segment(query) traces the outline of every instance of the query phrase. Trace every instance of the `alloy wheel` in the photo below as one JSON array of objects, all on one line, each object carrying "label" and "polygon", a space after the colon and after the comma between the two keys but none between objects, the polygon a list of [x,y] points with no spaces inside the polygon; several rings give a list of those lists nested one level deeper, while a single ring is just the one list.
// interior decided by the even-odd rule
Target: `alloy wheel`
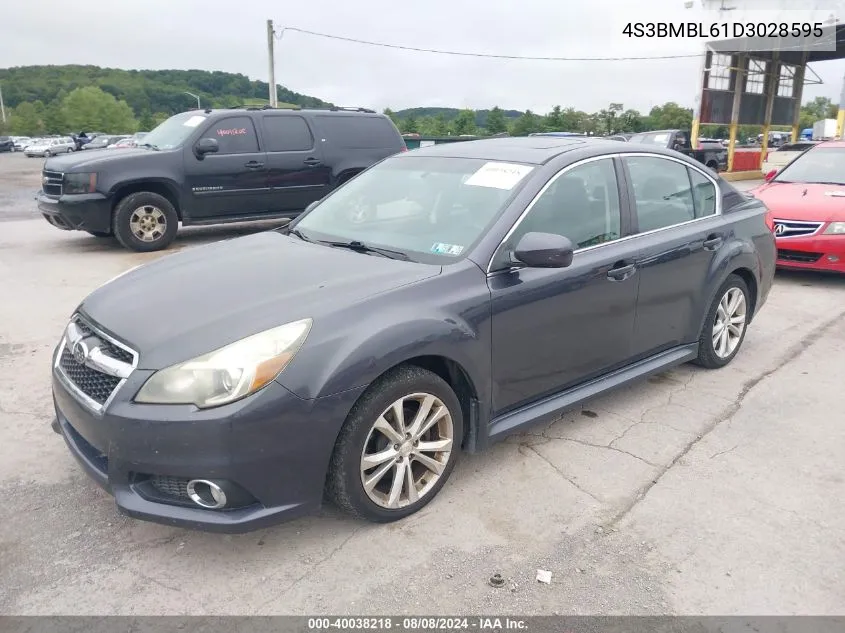
[{"label": "alloy wheel", "polygon": [[454,438],[454,427],[451,414],[447,406],[436,396],[426,393],[412,393],[394,401],[374,422],[365,441],[360,463],[361,482],[369,499],[383,508],[396,509],[415,504],[426,496],[437,483],[446,469],[452,453]]},{"label": "alloy wheel", "polygon": [[145,205],[132,212],[129,223],[131,232],[135,237],[144,242],[153,242],[159,239],[164,235],[167,225],[167,220],[165,215],[159,208],[152,205]]},{"label": "alloy wheel", "polygon": [[712,340],[713,348],[717,356],[722,359],[730,357],[736,350],[740,343],[747,322],[747,304],[745,295],[741,289],[732,287],[724,294],[719,303],[712,332]]}]

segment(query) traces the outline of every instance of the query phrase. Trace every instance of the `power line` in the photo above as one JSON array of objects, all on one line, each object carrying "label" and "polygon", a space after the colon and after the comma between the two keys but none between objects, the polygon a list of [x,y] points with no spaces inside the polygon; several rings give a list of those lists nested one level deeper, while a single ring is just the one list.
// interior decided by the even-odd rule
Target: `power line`
[{"label": "power line", "polygon": [[649,56],[597,57],[565,57],[543,56],[526,56],[444,50],[416,47],[364,40],[312,31],[295,27],[284,27],[275,35],[280,41],[286,31],[296,32],[317,37],[377,47],[436,54],[465,57],[528,61],[568,61],[575,62],[608,61],[666,60],[670,59],[701,58],[705,53],[684,54]]}]

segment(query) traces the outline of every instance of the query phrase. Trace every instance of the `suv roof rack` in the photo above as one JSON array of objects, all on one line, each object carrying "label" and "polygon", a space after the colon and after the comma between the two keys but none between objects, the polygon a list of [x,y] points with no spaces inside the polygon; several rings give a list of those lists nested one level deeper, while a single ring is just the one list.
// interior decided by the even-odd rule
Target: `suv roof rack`
[{"label": "suv roof rack", "polygon": [[302,110],[301,106],[296,105],[296,106],[291,107],[275,108],[269,104],[259,105],[247,104],[239,106],[235,109],[242,109],[255,111],[266,110],[273,110],[277,109],[282,110]]},{"label": "suv roof rack", "polygon": [[370,109],[361,107],[348,107],[335,106],[328,108],[331,111],[353,111],[369,113],[375,113],[375,110]]}]

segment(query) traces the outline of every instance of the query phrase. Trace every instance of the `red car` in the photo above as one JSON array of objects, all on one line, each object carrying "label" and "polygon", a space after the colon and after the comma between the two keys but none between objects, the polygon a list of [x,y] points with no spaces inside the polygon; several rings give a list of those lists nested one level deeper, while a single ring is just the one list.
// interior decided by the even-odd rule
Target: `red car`
[{"label": "red car", "polygon": [[779,171],[766,174],[766,183],[749,192],[769,207],[771,225],[776,237],[778,267],[845,273],[845,141],[830,141],[819,144],[800,155]]}]

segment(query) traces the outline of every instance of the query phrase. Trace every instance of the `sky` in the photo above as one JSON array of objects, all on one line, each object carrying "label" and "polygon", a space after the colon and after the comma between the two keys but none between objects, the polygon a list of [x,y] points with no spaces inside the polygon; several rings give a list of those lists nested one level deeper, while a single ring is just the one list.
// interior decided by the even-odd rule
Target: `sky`
[{"label": "sky", "polygon": [[[841,12],[844,0],[724,0],[738,9],[721,14],[703,9],[701,0],[684,9],[684,0],[420,0],[295,1],[167,0],[9,0],[17,6],[0,21],[0,67],[40,64],[87,64],[126,69],[199,69],[235,72],[266,81],[268,76],[266,20],[273,19],[277,30],[288,26],[346,37],[416,47],[507,55],[569,57],[608,57],[700,54],[705,40],[628,39],[621,32],[627,22],[735,21],[765,7],[814,8]],[[613,102],[645,112],[670,100],[692,108],[700,71],[700,57],[636,61],[524,61],[450,56],[373,47],[285,31],[276,45],[276,82],[290,89],[341,105],[399,109],[421,106],[527,109],[543,113],[558,105],[594,112]],[[838,101],[845,72],[845,59],[811,65],[824,84],[804,86],[804,101],[823,95]],[[709,6],[718,6],[720,0],[705,0]]]}]

